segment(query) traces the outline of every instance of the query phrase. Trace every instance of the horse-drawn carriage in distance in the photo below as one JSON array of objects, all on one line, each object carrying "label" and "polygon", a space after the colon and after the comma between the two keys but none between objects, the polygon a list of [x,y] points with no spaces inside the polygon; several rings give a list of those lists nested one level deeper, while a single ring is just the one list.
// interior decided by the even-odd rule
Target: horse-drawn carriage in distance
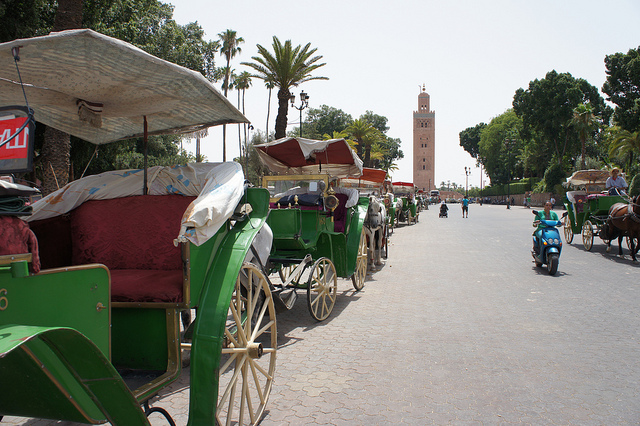
[{"label": "horse-drawn carriage in distance", "polygon": [[393,182],[392,185],[395,198],[394,214],[395,220],[395,225],[401,222],[405,222],[410,225],[415,224],[418,220],[418,211],[415,197],[416,187],[413,183],[407,182]]},{"label": "horse-drawn carriage in distance", "polygon": [[337,186],[338,179],[350,176],[359,176],[362,172],[362,162],[343,138],[324,141],[288,137],[256,146],[260,159],[273,174],[263,177],[263,187],[269,191],[270,210],[267,222],[273,232],[273,248],[269,269],[280,276],[281,284],[273,285],[272,290],[280,307],[290,309],[297,298],[297,290],[306,291],[309,311],[313,318],[319,321],[326,319],[334,308],[337,292],[337,277],[351,278],[355,290],[361,290],[365,284],[367,265],[367,253],[366,238],[363,226],[370,199],[360,195],[356,189]]},{"label": "horse-drawn carriage in distance", "polygon": [[[624,230],[628,228],[640,228],[640,209],[633,200],[626,196],[618,195],[609,195],[604,186],[610,173],[605,170],[579,170],[569,177],[564,185],[573,189],[567,192],[563,200],[566,210],[563,220],[565,241],[570,244],[575,234],[581,234],[584,247],[588,252],[592,249],[595,236],[599,236],[607,245],[607,251],[611,250],[610,245],[613,239],[626,236],[627,244],[635,261],[637,231],[629,233]],[[635,221],[639,226],[632,226]],[[623,250],[620,246],[620,255]]]},{"label": "horse-drawn carriage in distance", "polygon": [[393,195],[385,193],[385,183],[387,175],[386,171],[379,169],[364,167],[360,177],[348,177],[339,180],[338,186],[348,188],[354,188],[358,190],[361,196],[369,196],[369,205],[364,223],[364,228],[367,239],[369,264],[378,265],[382,264],[381,257],[388,258],[389,225],[387,219],[387,214],[388,208],[393,200]]},{"label": "horse-drawn carriage in distance", "polygon": [[[34,417],[92,424],[109,422],[115,425],[149,425],[148,414],[159,411],[171,421],[170,413],[160,407],[149,407],[149,400],[180,375],[182,350],[191,350],[189,424],[257,424],[265,409],[274,377],[277,343],[274,301],[260,263],[267,263],[272,238],[266,223],[269,193],[261,188],[246,188],[242,171],[238,163],[200,163],[176,167],[157,167],[106,172],[76,180],[35,203],[27,222],[5,210],[1,216],[4,231],[13,226],[13,240],[0,240],[0,416]],[[245,122],[246,118],[200,74],[154,57],[126,43],[88,30],[72,30],[41,37],[0,44],[0,105],[15,105],[25,92],[31,112],[29,117],[98,145],[124,139],[157,134],[189,132],[219,124]],[[180,343],[180,313],[197,307],[197,314],[188,331],[191,343]],[[24,87],[15,76],[19,47],[20,70]],[[6,119],[12,112],[5,109],[1,115]]]}]

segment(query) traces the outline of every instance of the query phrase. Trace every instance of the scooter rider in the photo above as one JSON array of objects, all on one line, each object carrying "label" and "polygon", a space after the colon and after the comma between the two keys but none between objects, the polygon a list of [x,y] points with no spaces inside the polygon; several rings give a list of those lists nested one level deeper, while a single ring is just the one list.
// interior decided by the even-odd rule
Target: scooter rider
[{"label": "scooter rider", "polygon": [[552,205],[551,201],[546,201],[544,207],[544,211],[538,211],[534,220],[534,226],[536,226],[536,220],[538,223],[537,228],[533,233],[535,240],[533,249],[537,254],[539,251],[539,246],[542,234],[542,230],[546,226],[539,221],[546,220],[559,220],[558,216],[555,211],[551,211]]}]

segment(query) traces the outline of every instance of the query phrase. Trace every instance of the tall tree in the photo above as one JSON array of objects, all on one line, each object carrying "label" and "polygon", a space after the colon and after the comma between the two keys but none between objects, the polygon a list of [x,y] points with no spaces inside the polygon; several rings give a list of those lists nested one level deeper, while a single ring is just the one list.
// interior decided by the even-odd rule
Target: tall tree
[{"label": "tall tree", "polygon": [[[240,109],[240,102],[238,107],[245,115],[245,93],[247,89],[251,87],[251,75],[246,71],[244,71],[235,78],[234,86],[238,92],[239,100],[241,95],[242,100]],[[239,130],[241,125],[244,130],[244,140],[246,145],[247,139],[247,123],[239,124]],[[242,143],[240,143],[240,158],[243,154]],[[240,132],[239,135],[240,138]]]},{"label": "tall tree", "polygon": [[368,122],[369,123],[380,132],[384,134],[390,129],[387,125],[388,120],[387,117],[376,114],[369,110],[367,110],[364,114],[360,116],[360,119]]},{"label": "tall tree", "polygon": [[631,132],[627,130],[621,130],[615,137],[609,148],[609,156],[617,156],[621,158],[628,157],[627,172],[630,172],[634,163],[634,159],[640,154],[640,131]]},{"label": "tall tree", "polygon": [[[220,50],[220,54],[226,58],[226,67],[223,85],[223,89],[225,97],[227,96],[230,82],[230,63],[231,59],[241,52],[240,44],[244,43],[244,38],[236,36],[238,32],[228,29],[226,31],[218,34],[221,45]],[[226,125],[223,125],[223,162],[226,161]]]},{"label": "tall tree", "polygon": [[598,127],[598,121],[593,113],[593,109],[590,103],[580,103],[574,110],[572,119],[569,123],[577,130],[581,144],[581,169],[586,169],[586,138]]},{"label": "tall tree", "polygon": [[278,113],[276,118],[275,133],[276,140],[286,136],[286,131],[289,102],[291,95],[290,89],[302,83],[313,80],[328,80],[328,77],[312,76],[312,72],[326,64],[318,62],[323,56],[313,56],[317,49],[311,47],[309,42],[303,47],[299,45],[294,48],[288,39],[283,45],[275,35],[272,42],[273,54],[261,45],[257,45],[259,55],[251,58],[254,62],[243,62],[242,64],[250,67],[257,73],[253,77],[268,81],[273,81],[278,88]]},{"label": "tall tree", "polygon": [[372,167],[371,162],[371,151],[374,144],[381,142],[384,137],[382,133],[367,121],[364,118],[355,120],[347,127],[346,131],[357,144],[357,150],[358,154],[363,161],[365,167]]},{"label": "tall tree", "polygon": [[266,121],[265,140],[267,142],[269,142],[269,130],[270,108],[272,91],[275,86],[275,85],[274,81],[269,78],[265,80],[264,79],[265,86],[268,90],[268,104]]},{"label": "tall tree", "polygon": [[516,91],[513,102],[513,110],[523,121],[523,136],[527,137],[534,132],[538,132],[553,148],[557,162],[561,164],[573,141],[577,142],[577,138],[570,130],[570,122],[573,115],[573,111],[579,104],[588,102],[592,105],[594,115],[601,117],[603,122],[608,122],[612,110],[605,105],[603,99],[596,88],[583,79],[577,79],[568,73],[558,73],[554,70],[547,73],[544,79],[531,81],[527,90],[521,88]]},{"label": "tall tree", "polygon": [[619,53],[605,56],[605,63],[607,78],[601,90],[608,95],[607,100],[612,102],[617,106],[614,113],[614,121],[623,129],[632,132],[640,129],[640,46],[636,49],[630,49],[627,54]]},{"label": "tall tree", "polygon": [[335,132],[341,132],[345,130],[353,120],[352,116],[340,109],[321,104],[320,108],[309,108],[307,114],[304,125],[306,134],[313,139],[320,139],[323,135],[327,134],[331,135]]},{"label": "tall tree", "polygon": [[479,143],[482,130],[488,125],[485,123],[480,123],[475,126],[468,128],[459,133],[460,145],[466,151],[470,154],[473,158],[478,159],[479,151]]}]

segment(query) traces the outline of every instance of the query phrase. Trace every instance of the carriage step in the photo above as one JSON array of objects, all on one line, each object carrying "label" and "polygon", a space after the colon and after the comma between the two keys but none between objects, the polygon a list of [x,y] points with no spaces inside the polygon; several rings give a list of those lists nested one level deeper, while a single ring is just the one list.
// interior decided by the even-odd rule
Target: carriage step
[{"label": "carriage step", "polygon": [[274,294],[274,301],[277,314],[278,313],[286,311],[291,309],[294,305],[297,298],[297,292],[293,289],[289,289],[291,290],[282,291]]}]

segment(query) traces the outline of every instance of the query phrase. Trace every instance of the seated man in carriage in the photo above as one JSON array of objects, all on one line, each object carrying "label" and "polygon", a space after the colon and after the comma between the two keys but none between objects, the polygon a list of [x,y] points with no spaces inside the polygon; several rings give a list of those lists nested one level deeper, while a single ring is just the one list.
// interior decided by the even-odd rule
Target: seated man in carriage
[{"label": "seated man in carriage", "polygon": [[620,176],[620,171],[618,168],[614,168],[610,171],[611,175],[606,181],[605,187],[609,195],[621,195],[626,194],[626,190],[628,186],[624,178],[625,177]]}]

